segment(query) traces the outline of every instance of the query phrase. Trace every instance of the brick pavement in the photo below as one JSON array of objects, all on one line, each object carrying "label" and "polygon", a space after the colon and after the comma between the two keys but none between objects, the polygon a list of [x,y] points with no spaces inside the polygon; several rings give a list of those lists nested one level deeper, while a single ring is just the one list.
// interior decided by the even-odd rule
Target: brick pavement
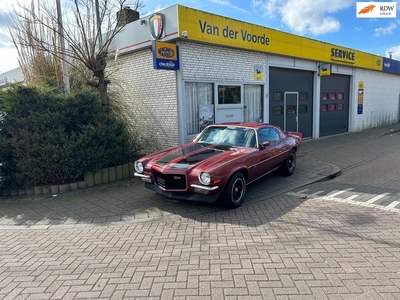
[{"label": "brick pavement", "polygon": [[0,231],[0,299],[363,299],[398,299],[400,295],[400,254],[399,233],[400,214],[314,199],[304,199],[283,195],[268,201],[263,201],[234,210],[217,212],[189,218],[180,218],[128,224],[89,226],[66,228],[56,226],[46,229],[12,229]]},{"label": "brick pavement", "polygon": [[[338,170],[332,163],[337,162],[345,171],[337,179],[347,180],[337,184],[346,184],[350,180],[347,174],[360,165],[371,165],[380,156],[373,139],[377,137],[390,138],[390,134],[383,136],[391,128],[380,128],[360,133],[343,135],[305,142],[299,159],[297,176],[282,184],[282,177],[271,176],[249,186],[249,194],[244,205],[237,210],[227,210],[207,204],[170,201],[128,182],[88,189],[83,192],[53,198],[13,199],[3,199],[0,203],[0,299],[396,299],[400,298],[400,255],[399,234],[400,214],[392,211],[288,194],[291,190],[325,177]],[[389,143],[384,149],[389,156],[400,149],[400,143]],[[357,152],[363,148],[362,156]]]}]

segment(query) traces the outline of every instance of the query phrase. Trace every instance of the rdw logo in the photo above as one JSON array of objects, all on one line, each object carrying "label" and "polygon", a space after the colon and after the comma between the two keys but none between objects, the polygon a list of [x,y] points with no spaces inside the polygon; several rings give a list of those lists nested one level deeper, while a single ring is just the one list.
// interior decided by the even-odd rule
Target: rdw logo
[{"label": "rdw logo", "polygon": [[377,6],[373,5],[369,5],[365,7],[358,12],[358,14],[365,14],[373,11],[373,9]]},{"label": "rdw logo", "polygon": [[357,2],[356,5],[356,17],[359,18],[396,18],[396,2]]}]

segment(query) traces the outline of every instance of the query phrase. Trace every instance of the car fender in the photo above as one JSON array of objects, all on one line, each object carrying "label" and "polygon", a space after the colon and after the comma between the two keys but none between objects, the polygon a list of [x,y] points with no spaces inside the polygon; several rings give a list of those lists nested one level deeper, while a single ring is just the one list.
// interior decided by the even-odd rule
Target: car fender
[{"label": "car fender", "polygon": [[224,167],[219,171],[224,173],[222,174],[215,174],[222,179],[223,179],[221,183],[224,185],[226,184],[233,175],[234,174],[238,172],[242,172],[245,176],[247,180],[248,173],[248,169],[247,166],[243,164],[238,164],[240,165],[235,165],[235,167],[228,170],[228,166]]}]

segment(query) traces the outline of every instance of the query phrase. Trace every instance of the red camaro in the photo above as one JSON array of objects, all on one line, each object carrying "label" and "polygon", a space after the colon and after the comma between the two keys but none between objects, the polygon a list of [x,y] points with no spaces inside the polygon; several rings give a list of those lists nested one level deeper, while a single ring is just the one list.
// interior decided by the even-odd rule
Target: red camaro
[{"label": "red camaro", "polygon": [[284,132],[277,126],[259,123],[231,123],[227,124],[216,124],[206,127],[193,142],[151,154],[141,158],[135,162],[135,176],[139,177],[145,183],[145,187],[170,198],[211,202],[220,199],[227,208],[235,208],[240,206],[245,196],[246,185],[275,170],[280,168],[283,174],[289,176],[294,172],[296,164],[296,153],[299,149],[302,139],[302,134],[295,132]]}]

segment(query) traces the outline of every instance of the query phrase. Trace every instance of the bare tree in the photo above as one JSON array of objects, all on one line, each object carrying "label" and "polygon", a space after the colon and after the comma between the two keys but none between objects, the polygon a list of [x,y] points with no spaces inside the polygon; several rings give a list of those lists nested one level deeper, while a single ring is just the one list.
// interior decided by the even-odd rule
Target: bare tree
[{"label": "bare tree", "polygon": [[[20,63],[23,72],[27,79],[33,80],[35,76],[49,73],[59,80],[62,76],[61,63],[63,58],[86,83],[98,89],[103,105],[108,104],[107,87],[110,82],[106,75],[105,71],[107,64],[106,58],[113,39],[125,26],[118,21],[117,13],[128,7],[136,11],[144,7],[142,0],[72,0],[64,1],[63,12],[63,23],[60,24],[55,0],[32,0],[30,7],[19,4],[16,8],[9,23],[9,33],[19,53]],[[65,40],[66,48],[61,49],[61,39]]]}]

